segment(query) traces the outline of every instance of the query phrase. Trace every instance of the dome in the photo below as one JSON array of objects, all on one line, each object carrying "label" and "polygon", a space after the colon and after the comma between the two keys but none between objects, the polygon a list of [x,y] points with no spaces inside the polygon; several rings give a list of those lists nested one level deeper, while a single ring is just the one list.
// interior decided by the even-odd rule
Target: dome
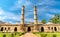
[{"label": "dome", "polygon": [[38,24],[42,24],[44,23],[38,22]]},{"label": "dome", "polygon": [[7,25],[11,23],[7,22],[4,24],[8,24]]},{"label": "dome", "polygon": [[16,22],[16,24],[20,24],[20,22]]},{"label": "dome", "polygon": [[52,22],[48,22],[47,24],[54,24]]}]

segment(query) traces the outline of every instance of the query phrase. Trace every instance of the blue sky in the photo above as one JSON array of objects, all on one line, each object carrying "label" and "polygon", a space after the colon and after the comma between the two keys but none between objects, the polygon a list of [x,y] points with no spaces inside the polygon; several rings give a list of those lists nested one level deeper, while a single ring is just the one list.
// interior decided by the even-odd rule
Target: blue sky
[{"label": "blue sky", "polygon": [[25,7],[25,22],[31,21],[32,23],[34,21],[33,18],[34,20],[33,16],[34,18],[33,13],[34,11],[33,8],[35,4],[37,7],[37,14],[38,22],[39,22],[43,19],[45,19],[47,21],[51,18],[55,16],[53,15],[57,13],[60,14],[60,0],[0,0],[0,20],[6,22],[15,23],[21,21],[21,8],[23,4]]}]

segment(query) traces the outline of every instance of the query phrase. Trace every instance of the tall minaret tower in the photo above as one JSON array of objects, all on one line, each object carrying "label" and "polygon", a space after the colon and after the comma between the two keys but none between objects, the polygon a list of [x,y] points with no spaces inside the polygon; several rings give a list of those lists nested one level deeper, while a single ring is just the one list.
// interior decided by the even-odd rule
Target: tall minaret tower
[{"label": "tall minaret tower", "polygon": [[22,7],[21,18],[21,31],[24,32],[24,4]]},{"label": "tall minaret tower", "polygon": [[37,16],[36,9],[36,5],[34,5],[34,24],[37,24]]},{"label": "tall minaret tower", "polygon": [[21,24],[24,25],[24,4],[22,7],[21,18]]},{"label": "tall minaret tower", "polygon": [[36,10],[37,12],[36,8],[36,5],[34,5],[34,32],[37,32],[37,15]]}]

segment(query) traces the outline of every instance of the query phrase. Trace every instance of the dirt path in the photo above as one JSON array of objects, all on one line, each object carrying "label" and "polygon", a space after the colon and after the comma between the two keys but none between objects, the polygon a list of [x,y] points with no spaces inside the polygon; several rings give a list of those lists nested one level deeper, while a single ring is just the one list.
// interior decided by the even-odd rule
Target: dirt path
[{"label": "dirt path", "polygon": [[27,33],[21,36],[19,37],[38,37],[32,33]]}]

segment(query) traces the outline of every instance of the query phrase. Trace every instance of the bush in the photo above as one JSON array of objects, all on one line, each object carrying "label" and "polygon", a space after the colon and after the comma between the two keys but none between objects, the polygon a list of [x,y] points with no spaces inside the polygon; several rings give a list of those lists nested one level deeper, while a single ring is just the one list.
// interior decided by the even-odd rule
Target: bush
[{"label": "bush", "polygon": [[19,35],[24,35],[26,33],[24,32],[23,32]]},{"label": "bush", "polygon": [[6,37],[5,33],[3,36],[4,37]]},{"label": "bush", "polygon": [[40,34],[37,32],[31,32],[34,34]]},{"label": "bush", "polygon": [[41,34],[40,33],[41,37],[46,37],[48,35],[46,34]]},{"label": "bush", "polygon": [[54,34],[53,37],[56,37],[56,34]]},{"label": "bush", "polygon": [[14,37],[14,34],[12,33],[11,37]]}]

